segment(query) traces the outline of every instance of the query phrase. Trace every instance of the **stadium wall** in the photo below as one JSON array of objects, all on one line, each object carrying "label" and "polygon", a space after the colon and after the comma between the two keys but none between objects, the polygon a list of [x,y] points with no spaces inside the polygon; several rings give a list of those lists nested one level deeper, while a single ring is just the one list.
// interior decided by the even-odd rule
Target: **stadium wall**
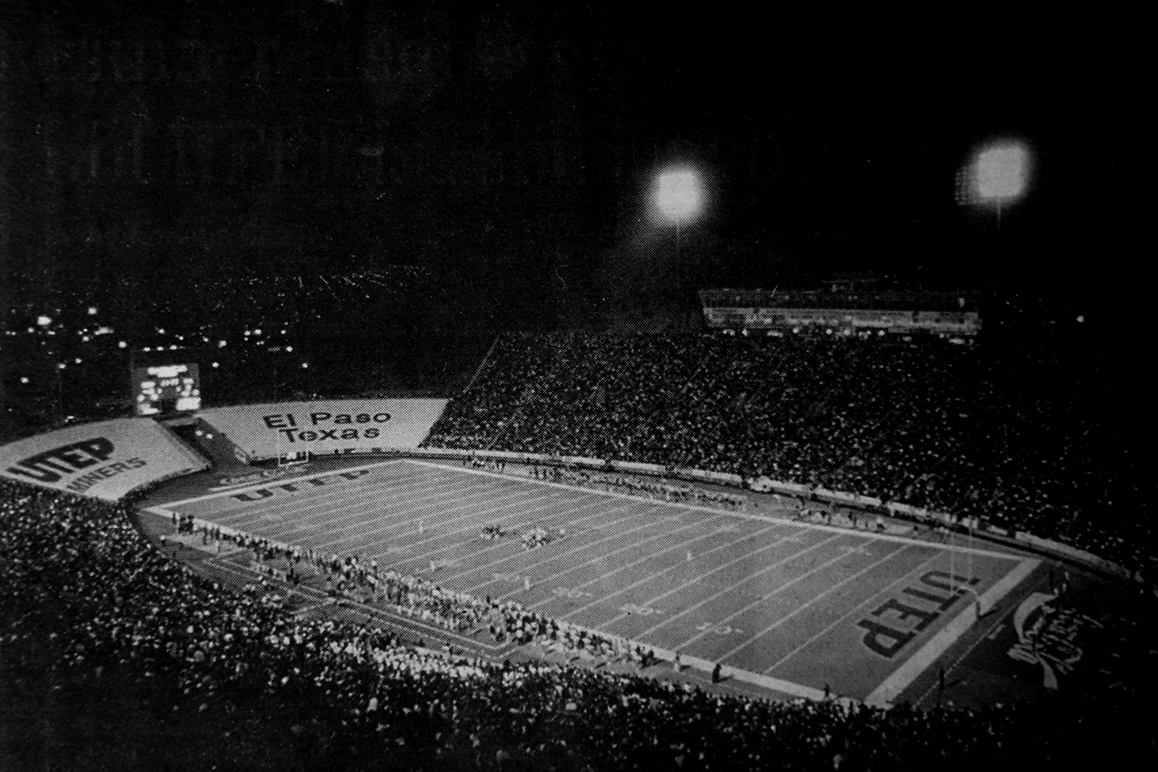
[{"label": "stadium wall", "polygon": [[228,406],[206,409],[199,414],[209,425],[228,436],[246,458],[255,461],[291,456],[305,452],[316,455],[375,452],[417,448],[445,409],[448,399],[355,399]]},{"label": "stadium wall", "polygon": [[0,446],[0,475],[14,481],[115,502],[137,488],[208,468],[208,462],[182,442],[167,429],[149,418],[125,418],[67,427]]}]

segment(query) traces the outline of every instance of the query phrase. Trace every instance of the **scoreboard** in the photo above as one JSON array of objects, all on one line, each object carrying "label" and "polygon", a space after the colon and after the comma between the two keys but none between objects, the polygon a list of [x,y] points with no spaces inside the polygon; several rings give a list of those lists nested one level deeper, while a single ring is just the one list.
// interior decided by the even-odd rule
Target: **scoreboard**
[{"label": "scoreboard", "polygon": [[201,406],[201,387],[199,369],[197,363],[167,363],[162,364],[136,365],[132,366],[132,384],[136,413],[143,416],[198,411]]}]

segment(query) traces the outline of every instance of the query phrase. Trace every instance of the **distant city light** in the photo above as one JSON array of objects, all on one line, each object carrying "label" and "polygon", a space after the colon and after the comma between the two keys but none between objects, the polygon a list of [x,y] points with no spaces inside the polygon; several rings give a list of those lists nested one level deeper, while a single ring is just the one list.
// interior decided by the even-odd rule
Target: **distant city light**
[{"label": "distant city light", "polygon": [[292,346],[287,346],[286,349],[287,352],[291,352],[292,354],[293,348]]},{"label": "distant city light", "polygon": [[66,368],[66,363],[61,362],[57,364],[58,369],[62,370]]},{"label": "distant city light", "polygon": [[95,316],[98,312],[97,307],[93,306],[89,306],[87,310],[88,315]]},{"label": "distant city light", "polygon": [[211,366],[216,369],[217,368],[219,367],[219,363],[215,361],[213,361]]},{"label": "distant city light", "polygon": [[1078,315],[1076,320],[1079,324],[1084,322],[1084,315]]},{"label": "distant city light", "polygon": [[46,315],[40,315],[37,319],[37,324],[42,327],[46,327],[52,323],[52,318]]},{"label": "distant city light", "polygon": [[29,378],[25,376],[20,378],[20,382],[23,384],[28,384],[29,382]]},{"label": "distant city light", "polygon": [[82,338],[82,342],[90,342],[91,338],[87,335],[83,335]]},{"label": "distant city light", "polygon": [[80,358],[75,358],[74,361],[76,364],[80,364],[82,363],[82,359]]},{"label": "distant city light", "polygon": [[256,329],[255,329],[253,334],[257,336],[261,336],[262,332],[260,328]]},{"label": "distant city light", "polygon": [[166,334],[164,329],[162,328],[157,328],[157,333],[161,335],[165,335]]},{"label": "distant city light", "polygon": [[218,343],[218,347],[220,348],[224,348],[227,344],[228,343],[224,340],[219,340]]},{"label": "distant city light", "polygon": [[118,342],[118,348],[123,349],[127,348],[127,342],[123,340],[122,340]]},{"label": "distant city light", "polygon": [[303,362],[301,366],[303,368],[301,369],[306,369],[309,367],[309,363],[307,362]]}]

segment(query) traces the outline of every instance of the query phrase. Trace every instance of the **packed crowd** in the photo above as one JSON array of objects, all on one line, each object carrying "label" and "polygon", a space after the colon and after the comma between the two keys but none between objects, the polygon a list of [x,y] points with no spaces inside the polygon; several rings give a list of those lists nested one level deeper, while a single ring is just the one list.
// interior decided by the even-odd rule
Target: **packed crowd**
[{"label": "packed crowd", "polygon": [[971,292],[942,292],[923,290],[853,290],[835,286],[827,290],[701,290],[700,295],[704,305],[720,307],[857,309],[936,311],[978,311],[978,296]]},{"label": "packed crowd", "polygon": [[640,496],[659,498],[665,501],[702,506],[711,506],[736,510],[744,508],[746,499],[741,495],[684,485],[675,484],[625,474],[594,471],[578,468],[572,469],[565,466],[535,466],[531,467],[534,478],[587,487],[594,487],[602,490]]},{"label": "packed crowd", "polygon": [[[1024,763],[1069,759],[1093,740],[1088,732],[1105,730],[1100,747],[1124,752],[1133,746],[1137,722],[1116,713],[1081,713],[1068,704],[922,712],[903,707],[883,710],[834,701],[782,703],[725,697],[688,686],[641,677],[538,664],[497,664],[447,656],[403,645],[382,630],[291,614],[278,596],[254,586],[234,591],[199,577],[151,546],[131,523],[129,508],[0,482],[0,653],[52,646],[60,673],[86,673],[97,685],[103,669],[131,670],[142,682],[171,684],[175,702],[226,711],[234,702],[259,696],[270,714],[299,713],[292,735],[340,738],[327,747],[362,748],[380,763],[385,757],[408,768],[454,768],[617,769],[873,769],[926,768],[931,764]],[[1089,725],[1095,715],[1106,723],[1102,728]]]},{"label": "packed crowd", "polygon": [[[314,578],[332,600],[348,600],[387,608],[399,614],[458,633],[469,633],[486,629],[496,641],[535,642],[565,651],[589,654],[594,651],[606,651],[607,656],[637,662],[642,651],[631,647],[628,642],[614,639],[530,612],[513,602],[500,603],[489,596],[480,598],[442,588],[434,581],[381,567],[376,560],[357,555],[341,555],[273,542],[263,537],[230,530],[174,513],[172,519],[174,533],[199,537],[202,545],[220,553],[222,544],[252,552],[255,568],[259,574],[297,587]],[[521,534],[524,549],[531,549],[564,537],[564,529],[550,530],[536,526]],[[482,538],[500,538],[507,534],[497,525],[487,525],[481,531]],[[432,561],[430,571],[433,576],[441,566],[439,561]],[[168,549],[166,537],[161,535],[161,549]]]},{"label": "packed crowd", "polygon": [[469,390],[450,406],[427,440],[429,446],[582,456],[727,472],[854,493],[925,507],[1066,543],[1140,570],[1152,569],[1152,536],[1126,444],[1112,436],[1100,417],[1107,397],[1045,353],[1030,351],[997,360],[982,347],[961,347],[936,339],[918,341],[804,334],[754,339],[724,336],[603,336],[562,333],[546,335],[512,334],[500,338]]}]

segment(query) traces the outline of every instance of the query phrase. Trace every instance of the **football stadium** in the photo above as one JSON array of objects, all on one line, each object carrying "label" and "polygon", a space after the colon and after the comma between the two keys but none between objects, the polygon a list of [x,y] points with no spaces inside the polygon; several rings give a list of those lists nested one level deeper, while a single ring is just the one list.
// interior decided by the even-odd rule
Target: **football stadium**
[{"label": "football stadium", "polygon": [[[729,129],[723,106],[688,120],[646,101],[691,71],[663,46],[638,52],[593,10],[416,8],[391,3],[290,0],[241,9],[206,0],[163,12],[132,1],[85,9],[21,3],[0,29],[0,135],[5,283],[0,447],[0,769],[682,770],[1011,768],[1031,764],[1122,762],[1153,750],[1155,560],[1146,469],[1136,450],[1146,412],[1131,373],[1140,351],[1121,334],[1132,305],[1087,277],[1045,278],[1035,256],[1071,210],[1048,192],[1052,124],[1010,97],[971,130],[913,152],[870,215],[809,179],[849,185],[863,173],[832,170],[892,135],[887,128],[856,141],[832,128],[837,109],[802,85],[784,98],[807,117],[768,122],[769,140]],[[758,55],[720,45],[692,104],[734,104],[746,91],[734,82],[710,99],[718,73]],[[946,157],[959,168],[944,208],[906,202]],[[881,235],[908,218],[925,223],[919,236]],[[823,82],[857,95],[835,63]],[[1086,237],[1081,229],[1047,243],[1060,252]],[[1006,131],[1003,109],[1030,129]]]}]

